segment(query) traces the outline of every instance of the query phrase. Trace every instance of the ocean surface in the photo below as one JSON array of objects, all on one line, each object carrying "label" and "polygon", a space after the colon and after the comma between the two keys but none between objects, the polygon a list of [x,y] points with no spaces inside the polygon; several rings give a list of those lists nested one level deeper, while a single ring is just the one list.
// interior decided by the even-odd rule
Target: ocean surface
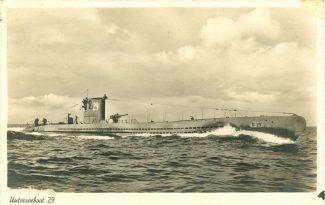
[{"label": "ocean surface", "polygon": [[186,134],[177,136],[165,135],[153,136],[149,135],[123,136],[119,137],[78,134],[60,134],[26,133],[20,128],[8,128],[7,136],[8,150],[8,187],[15,189],[29,188],[39,190],[47,189],[57,192],[312,192],[316,190],[316,128],[307,128],[297,141],[284,140],[276,136],[257,132],[236,131],[231,127],[224,127],[210,133],[200,134]]}]

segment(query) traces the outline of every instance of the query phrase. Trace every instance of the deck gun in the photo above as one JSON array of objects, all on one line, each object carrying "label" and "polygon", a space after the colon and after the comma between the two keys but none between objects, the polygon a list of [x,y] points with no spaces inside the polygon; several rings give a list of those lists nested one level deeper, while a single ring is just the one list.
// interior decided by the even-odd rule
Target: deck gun
[{"label": "deck gun", "polygon": [[115,114],[110,116],[110,119],[114,120],[113,121],[113,123],[118,123],[118,121],[121,117],[126,116],[129,114],[125,114],[121,115],[117,113]]}]

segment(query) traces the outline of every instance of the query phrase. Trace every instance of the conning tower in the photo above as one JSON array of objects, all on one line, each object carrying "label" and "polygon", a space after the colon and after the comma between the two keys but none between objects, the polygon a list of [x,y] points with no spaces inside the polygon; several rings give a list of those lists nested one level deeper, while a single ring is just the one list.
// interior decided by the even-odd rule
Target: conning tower
[{"label": "conning tower", "polygon": [[105,101],[107,98],[106,93],[103,97],[89,98],[87,97],[82,100],[84,112],[83,121],[84,125],[85,124],[97,123],[105,120]]}]

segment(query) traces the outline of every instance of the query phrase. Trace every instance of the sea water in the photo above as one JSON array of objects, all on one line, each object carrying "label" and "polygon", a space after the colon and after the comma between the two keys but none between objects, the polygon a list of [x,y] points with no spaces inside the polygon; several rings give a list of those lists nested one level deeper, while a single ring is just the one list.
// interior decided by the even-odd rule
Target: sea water
[{"label": "sea water", "polygon": [[196,134],[166,135],[157,135],[143,134],[139,135],[107,136],[84,134],[42,133],[31,133],[23,132],[21,128],[9,128],[7,133],[8,153],[8,188],[15,189],[50,190],[57,192],[313,192],[316,188],[316,128],[308,127],[296,142],[272,135],[258,132],[246,131],[236,131],[233,127],[228,126],[208,133]]}]

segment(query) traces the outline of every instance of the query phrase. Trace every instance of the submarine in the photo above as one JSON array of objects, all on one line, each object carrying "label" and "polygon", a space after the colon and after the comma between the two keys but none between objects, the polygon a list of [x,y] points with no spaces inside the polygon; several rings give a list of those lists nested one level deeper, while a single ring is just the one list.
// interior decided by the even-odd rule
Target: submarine
[{"label": "submarine", "polygon": [[286,138],[295,141],[306,128],[306,121],[303,117],[293,113],[285,113],[285,115],[265,116],[266,115],[254,116],[242,116],[200,119],[195,119],[192,117],[187,120],[168,121],[156,122],[139,122],[135,119],[129,120],[121,120],[122,117],[128,115],[126,114],[121,115],[117,113],[110,116],[110,120],[106,120],[105,115],[106,108],[104,103],[107,99],[106,93],[103,97],[98,97],[90,98],[86,97],[82,100],[83,118],[83,122],[78,122],[77,115],[75,119],[68,113],[67,122],[53,123],[48,123],[45,118],[40,124],[38,119],[35,119],[34,123],[26,127],[24,131],[31,132],[53,132],[76,133],[85,133],[105,135],[134,134],[154,134],[152,135],[169,134],[174,135],[186,133],[204,133],[211,132],[215,130],[229,125],[239,130],[256,131],[275,135],[282,138]]}]

